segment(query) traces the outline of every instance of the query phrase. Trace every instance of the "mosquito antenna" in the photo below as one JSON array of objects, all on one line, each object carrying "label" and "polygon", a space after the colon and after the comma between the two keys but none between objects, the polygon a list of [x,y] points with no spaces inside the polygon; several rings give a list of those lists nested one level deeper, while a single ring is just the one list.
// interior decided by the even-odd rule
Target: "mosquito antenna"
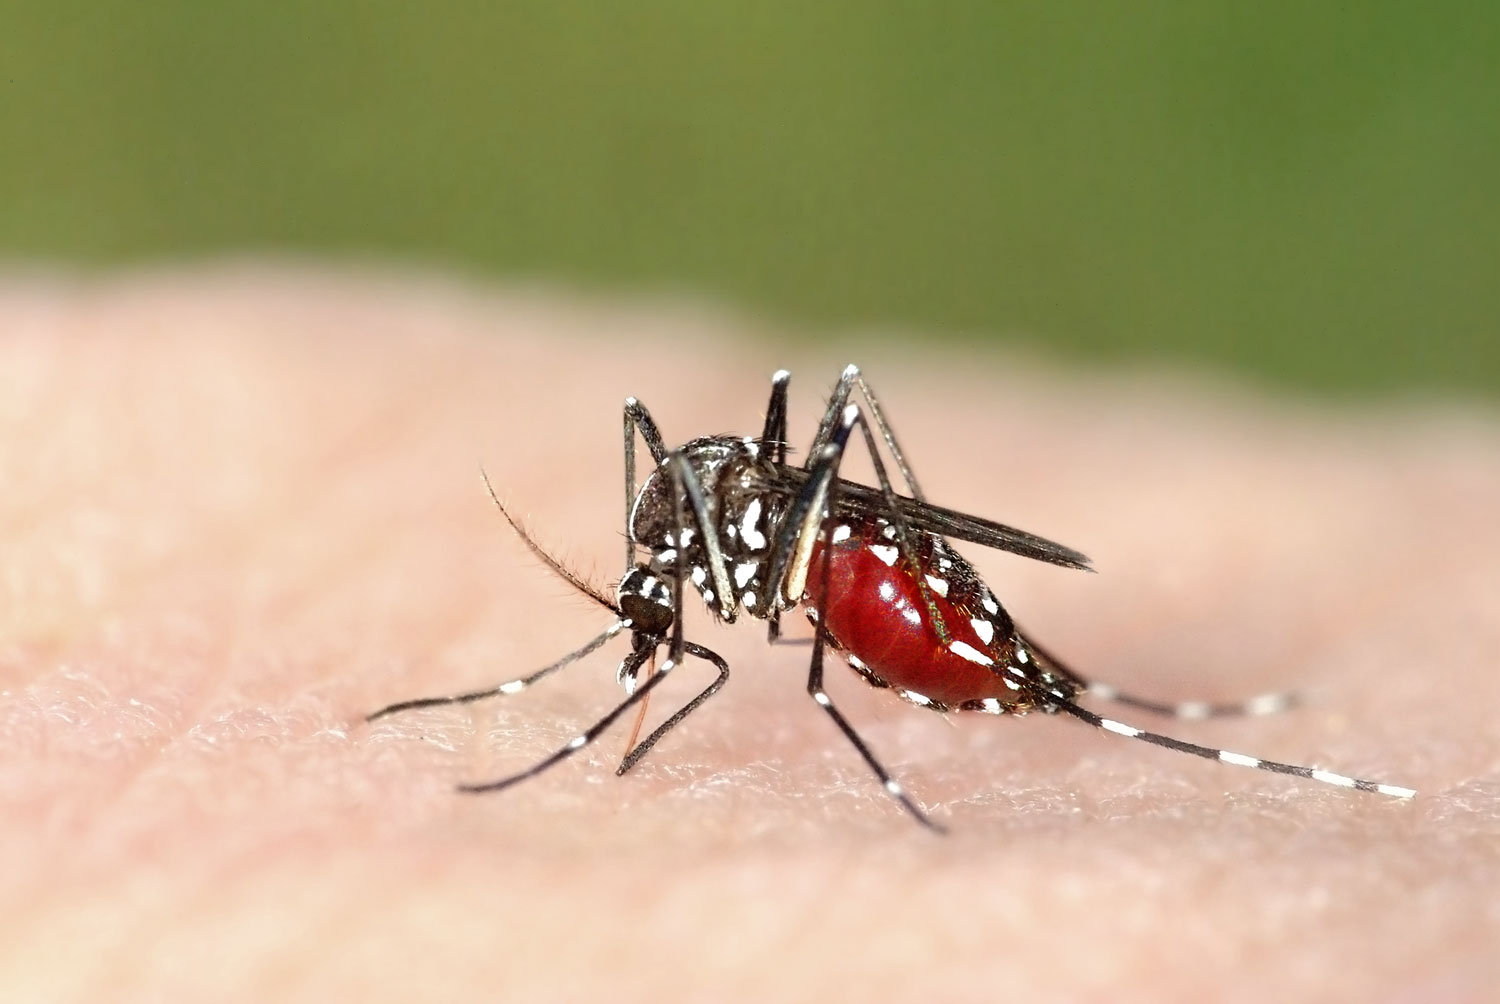
[{"label": "mosquito antenna", "polygon": [[489,688],[454,695],[423,698],[399,702],[385,707],[366,716],[367,723],[395,713],[426,707],[469,703],[496,696],[518,693],[544,677],[596,651],[623,630],[629,623],[622,618],[583,646],[558,660],[529,675]]},{"label": "mosquito antenna", "polygon": [[531,553],[543,563],[555,574],[577,590],[617,615],[621,615],[619,608],[595,588],[544,549],[509,511],[498,496],[486,472],[481,468],[480,472],[490,497],[503,516]]}]

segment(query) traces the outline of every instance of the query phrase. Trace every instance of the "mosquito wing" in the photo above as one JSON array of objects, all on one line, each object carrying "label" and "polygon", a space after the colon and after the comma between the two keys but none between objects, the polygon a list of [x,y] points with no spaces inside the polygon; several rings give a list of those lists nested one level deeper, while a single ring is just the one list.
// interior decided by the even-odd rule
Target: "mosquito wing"
[{"label": "mosquito wing", "polygon": [[[1092,571],[1090,559],[1074,549],[1007,525],[897,494],[895,500],[900,513],[914,529],[977,544],[1064,567]],[[890,508],[880,489],[839,478],[837,492],[838,512],[854,515],[884,515]],[[779,493],[795,496],[808,479],[808,471],[788,465],[778,465],[778,484],[763,487]]]}]

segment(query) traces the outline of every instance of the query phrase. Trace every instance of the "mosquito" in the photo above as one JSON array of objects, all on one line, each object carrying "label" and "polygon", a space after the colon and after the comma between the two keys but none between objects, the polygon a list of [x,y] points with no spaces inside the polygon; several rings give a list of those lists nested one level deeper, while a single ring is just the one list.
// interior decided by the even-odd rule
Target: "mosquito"
[{"label": "mosquito", "polygon": [[[938,832],[944,828],[914,801],[835,705],[824,685],[825,656],[833,650],[867,683],[931,711],[996,715],[1065,714],[1110,734],[1234,766],[1258,769],[1401,799],[1414,797],[1414,790],[1191,743],[1103,716],[1079,703],[1085,695],[1181,720],[1276,712],[1293,703],[1287,695],[1267,695],[1236,703],[1154,702],[1087,679],[1022,631],[950,540],[967,542],[1072,569],[1091,570],[1087,556],[1043,537],[928,502],[876,396],[853,364],[839,379],[801,467],[787,462],[787,370],[776,372],[760,437],[707,436],[669,450],[647,408],[632,396],[624,403],[625,570],[611,600],[544,550],[511,514],[485,479],[493,501],[530,550],[557,575],[612,614],[610,626],[581,647],[526,676],[482,690],[394,703],[368,716],[368,721],[415,708],[459,704],[520,692],[627,633],[631,644],[616,673],[626,697],[565,745],[523,771],[492,781],[459,786],[466,793],[495,792],[542,773],[589,745],[689,659],[716,670],[713,681],[638,743],[634,735],[616,774],[629,771],[665,736],[724,686],[730,667],[719,654],[684,637],[683,603],[690,586],[716,619],[729,624],[744,616],[767,622],[769,642],[780,639],[780,616],[800,606],[814,627],[806,691],[845,736],[890,796],[919,823]],[[871,458],[877,486],[861,485],[838,476],[852,441],[862,443]],[[655,466],[637,485],[637,438],[645,442]],[[906,494],[896,492],[880,447],[899,473]]]}]

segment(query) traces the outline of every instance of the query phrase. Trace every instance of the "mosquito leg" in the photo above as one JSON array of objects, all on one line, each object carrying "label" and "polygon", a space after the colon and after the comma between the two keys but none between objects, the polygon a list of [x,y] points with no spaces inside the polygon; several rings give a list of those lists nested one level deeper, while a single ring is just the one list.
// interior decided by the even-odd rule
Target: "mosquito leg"
[{"label": "mosquito leg", "polygon": [[[830,463],[842,453],[848,434],[848,425],[840,427],[841,439],[821,445],[809,460],[808,477],[782,519],[774,541],[767,566],[765,594],[758,599],[756,615],[762,616],[781,601],[800,603],[805,585],[808,562],[825,514],[829,490],[836,473],[836,464]],[[852,422],[853,418],[850,414],[845,417]]]},{"label": "mosquito leg", "polygon": [[877,398],[863,378],[857,365],[851,364],[842,372],[817,431],[805,467],[811,467],[819,450],[833,438],[835,427],[853,389],[857,386],[868,406],[876,426],[913,498],[925,502],[925,497],[911,469]]},{"label": "mosquito leg", "polygon": [[[802,494],[783,523],[777,551],[773,553],[769,581],[779,581],[777,559],[785,559],[789,566],[787,598],[799,595],[806,576],[806,563],[811,552],[813,515],[820,512],[819,495],[823,496],[821,507],[831,514],[838,512],[834,497],[843,485],[837,475],[847,449],[849,435],[855,424],[859,427],[879,483],[888,521],[894,531],[896,545],[915,576],[930,620],[945,647],[951,640],[944,622],[932,598],[928,578],[920,574],[909,521],[900,506],[869,425],[857,405],[845,405],[841,421],[828,442],[820,448],[816,457],[809,458],[809,477]],[[844,374],[857,378],[857,368],[850,366]],[[793,540],[786,539],[789,531],[799,535]]]},{"label": "mosquito leg", "polygon": [[387,706],[368,715],[365,721],[370,722],[395,713],[427,707],[469,703],[491,697],[518,693],[544,677],[596,651],[624,629],[626,623],[622,620],[614,623],[605,631],[581,648],[529,675],[489,688],[448,696],[438,696],[404,701]]},{"label": "mosquito leg", "polygon": [[1402,799],[1413,798],[1416,793],[1413,789],[1356,778],[1308,766],[1286,764],[1217,748],[1207,747],[1148,731],[1114,720],[1105,718],[1074,703],[1057,690],[1053,690],[1014,666],[1005,671],[1022,683],[1022,689],[1034,695],[1045,711],[1062,711],[1085,722],[1102,731],[1230,765],[1301,777],[1338,787],[1347,788]]},{"label": "mosquito leg", "polygon": [[[908,462],[895,437],[894,431],[886,417],[875,395],[856,367],[850,366],[854,371],[854,378],[868,406],[870,414],[881,436],[913,498],[925,502],[925,497]],[[872,445],[871,450],[873,455],[874,449]]]},{"label": "mosquito leg", "polygon": [[831,395],[828,403],[804,462],[804,467],[810,470],[816,461],[820,453],[832,439],[836,427],[842,414],[858,372],[858,367],[850,364],[843,372]]},{"label": "mosquito leg", "polygon": [[1072,680],[1088,695],[1163,716],[1186,720],[1199,720],[1218,717],[1257,716],[1278,713],[1297,706],[1299,700],[1297,694],[1287,693],[1264,694],[1238,701],[1222,702],[1193,701],[1163,702],[1140,697],[1124,692],[1109,684],[1086,680],[1050,651],[1034,642],[1030,637],[1023,637],[1026,647],[1049,668]]},{"label": "mosquito leg", "polygon": [[[696,475],[680,453],[672,453],[668,459],[675,484],[674,500],[677,507],[678,540],[688,526],[683,506],[685,500],[702,542],[713,583],[714,599],[718,604],[720,618],[731,623],[735,620],[734,595],[717,530],[710,515],[706,498]],[[675,624],[679,633],[682,620],[680,604],[683,562],[678,560],[675,564],[678,571],[678,589],[679,603]],[[680,647],[673,657],[680,658]]]},{"label": "mosquito leg", "polygon": [[787,396],[790,373],[785,370],[779,370],[772,377],[772,389],[760,442],[762,453],[778,464],[784,464],[786,460],[787,440]]},{"label": "mosquito leg", "polygon": [[[790,375],[787,370],[779,370],[772,377],[772,389],[760,442],[762,454],[769,457],[775,464],[784,465],[786,461],[787,445],[787,394]],[[775,643],[780,636],[780,609],[773,604],[767,604],[765,609],[768,643]],[[767,592],[774,597],[774,591]]]},{"label": "mosquito leg", "polygon": [[[952,641],[944,620],[931,594],[930,577],[922,574],[912,539],[912,531],[907,518],[901,511],[898,499],[882,461],[868,422],[861,413],[857,419],[885,504],[889,523],[894,529],[897,546],[901,555],[911,569],[927,612],[929,621],[936,631],[940,643],[945,647]],[[894,436],[877,415],[887,443],[915,497],[920,500],[921,495],[895,444]],[[859,385],[874,410],[874,402],[861,377]],[[839,485],[835,484],[833,491],[837,492]],[[834,463],[841,463],[841,455]]]},{"label": "mosquito leg", "polygon": [[464,793],[483,793],[502,790],[541,773],[561,762],[592,742],[620,717],[636,704],[641,701],[670,674],[676,666],[670,657],[659,666],[656,673],[637,689],[591,726],[564,746],[527,769],[498,780],[484,783],[459,785],[457,790]]},{"label": "mosquito leg", "polygon": [[617,776],[624,774],[632,768],[655,746],[657,742],[718,691],[728,679],[729,671],[727,662],[715,652],[687,641],[684,645],[685,653],[712,663],[718,670],[718,676],[712,683],[664,722],[626,755],[616,771]]},{"label": "mosquito leg", "polygon": [[1159,702],[1122,692],[1108,684],[1092,682],[1087,685],[1087,693],[1098,698],[1142,710],[1150,713],[1182,720],[1201,720],[1210,718],[1259,716],[1279,713],[1295,707],[1299,704],[1298,694],[1285,692],[1261,694],[1244,700],[1225,702],[1211,702],[1194,700],[1175,702]]},{"label": "mosquito leg", "polygon": [[[826,645],[826,632],[821,619],[815,636],[807,686],[808,693],[819,706],[823,708],[875,774],[888,794],[894,798],[914,819],[934,832],[945,833],[946,828],[928,816],[911,798],[874,755],[864,741],[834,705],[823,684],[823,662]],[[823,550],[823,574],[826,581],[829,571],[830,549]]]},{"label": "mosquito leg", "polygon": [[624,463],[626,560],[625,567],[627,572],[636,560],[636,543],[630,533],[630,517],[637,494],[635,449],[637,431],[645,441],[657,465],[665,460],[667,451],[659,431],[647,408],[634,397],[626,397],[623,416],[624,448]]},{"label": "mosquito leg", "polygon": [[[819,450],[810,469],[811,476],[784,523],[773,560],[770,582],[777,581],[775,568],[778,558],[785,560],[796,550],[789,576],[798,597],[805,585],[809,552],[827,512],[835,510],[837,486],[836,471],[854,424],[860,420],[857,405],[843,408],[841,419],[829,439]],[[922,811],[873,754],[864,741],[836,708],[823,686],[823,664],[827,643],[826,627],[820,616],[814,640],[807,687],[809,694],[828,714],[876,775],[888,793],[919,822],[936,832],[945,832],[944,828]],[[822,552],[822,576],[828,580],[832,549],[826,546]],[[789,530],[798,535],[790,540],[786,539]]]}]

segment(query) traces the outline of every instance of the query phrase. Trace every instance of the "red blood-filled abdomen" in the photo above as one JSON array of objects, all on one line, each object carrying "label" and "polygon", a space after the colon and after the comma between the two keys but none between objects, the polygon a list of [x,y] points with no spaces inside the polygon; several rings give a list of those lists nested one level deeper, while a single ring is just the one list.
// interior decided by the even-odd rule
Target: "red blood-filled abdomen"
[{"label": "red blood-filled abdomen", "polygon": [[[866,666],[870,673],[892,686],[949,706],[989,697],[1006,699],[1015,695],[991,666],[1003,669],[1009,656],[1011,624],[966,562],[929,535],[916,535],[918,565],[929,584],[925,597],[909,564],[898,556],[893,541],[881,536],[882,523],[854,526],[844,540],[842,530],[834,533],[826,590],[823,581],[823,541],[814,548],[803,603],[815,608],[831,639]],[[945,644],[931,620],[927,599],[941,617],[949,638]],[[993,614],[983,608],[982,600],[997,608]]]}]

